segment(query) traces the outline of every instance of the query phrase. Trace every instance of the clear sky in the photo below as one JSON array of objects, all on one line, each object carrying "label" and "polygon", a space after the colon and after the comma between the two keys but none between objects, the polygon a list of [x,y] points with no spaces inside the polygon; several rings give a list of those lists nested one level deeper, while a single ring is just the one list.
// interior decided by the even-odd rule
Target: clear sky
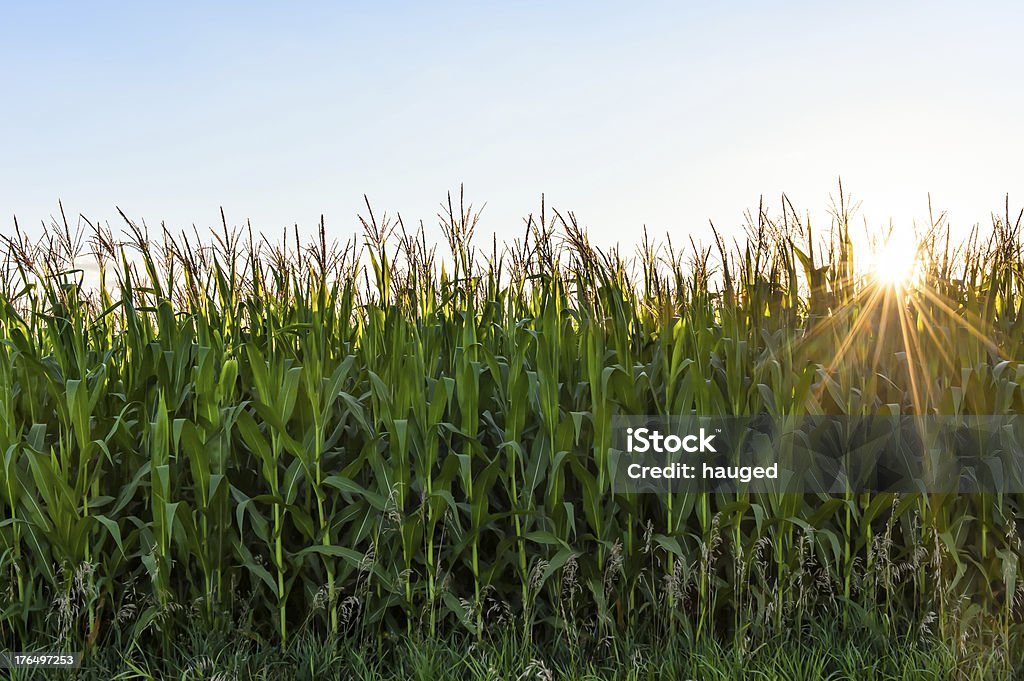
[{"label": "clear sky", "polygon": [[289,223],[311,228],[322,212],[332,233],[343,238],[355,230],[364,192],[377,208],[434,224],[439,201],[462,182],[475,202],[487,202],[482,230],[519,235],[522,216],[537,206],[542,191],[557,208],[575,211],[597,244],[633,242],[642,227],[706,239],[708,218],[726,230],[742,225],[742,211],[785,190],[797,206],[823,218],[840,174],[873,224],[894,218],[899,226],[926,215],[927,191],[960,227],[987,220],[1009,191],[1012,203],[1024,203],[1022,3],[564,3],[542,2],[470,3],[5,2],[0,9],[0,231],[10,231],[13,213],[28,226],[55,213],[60,198],[70,213],[114,221],[118,205],[131,217],[178,227],[215,224],[223,205],[230,220],[276,232]]}]

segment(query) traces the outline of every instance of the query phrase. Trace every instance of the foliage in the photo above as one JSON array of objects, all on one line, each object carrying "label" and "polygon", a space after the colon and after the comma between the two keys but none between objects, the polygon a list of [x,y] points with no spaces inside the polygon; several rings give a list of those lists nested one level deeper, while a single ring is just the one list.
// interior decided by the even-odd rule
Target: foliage
[{"label": "foliage", "polygon": [[[971,414],[1012,414],[1024,412],[1024,317],[1019,220],[997,216],[988,240],[976,233],[955,249],[941,217],[919,235],[919,266],[910,285],[884,285],[856,267],[848,203],[842,194],[824,239],[786,203],[778,220],[761,208],[733,248],[715,233],[713,247],[642,244],[635,259],[593,248],[574,217],[543,209],[528,219],[524,238],[484,257],[473,246],[477,213],[450,197],[440,217],[450,252],[439,257],[421,232],[367,210],[362,243],[328,244],[323,225],[310,243],[287,235],[277,246],[225,225],[211,242],[163,231],[156,239],[126,217],[128,240],[119,244],[108,227],[88,224],[86,235],[62,222],[34,244],[18,233],[9,240],[0,295],[0,572],[7,587],[0,604],[2,645],[164,651],[182,630],[233,631],[264,646],[325,633],[370,646],[397,632],[430,638],[455,632],[480,640],[513,634],[520,645],[552,641],[576,651],[640,630],[651,638],[751,650],[784,634],[798,642],[822,621],[940,645],[958,657],[991,648],[1004,667],[1021,658],[1020,497],[1013,495],[612,495],[606,458],[614,414]],[[85,239],[95,261],[93,287],[79,268]]]}]

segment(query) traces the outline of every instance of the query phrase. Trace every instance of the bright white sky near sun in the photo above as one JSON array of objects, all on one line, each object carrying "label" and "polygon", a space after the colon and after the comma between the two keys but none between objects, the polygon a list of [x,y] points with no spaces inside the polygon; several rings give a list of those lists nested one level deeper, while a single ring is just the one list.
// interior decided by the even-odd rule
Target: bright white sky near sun
[{"label": "bright white sky near sun", "polygon": [[216,224],[222,204],[231,220],[274,232],[294,222],[310,229],[324,212],[331,233],[344,239],[355,230],[364,192],[378,210],[400,211],[408,224],[424,218],[430,227],[445,192],[465,182],[468,198],[487,203],[481,230],[512,237],[545,191],[550,205],[577,213],[597,245],[634,242],[641,228],[707,240],[709,218],[726,231],[742,226],[742,213],[764,194],[774,205],[784,190],[797,207],[823,220],[840,174],[872,224],[925,218],[929,191],[959,229],[987,219],[1008,191],[1018,207],[1024,200],[1024,90],[1020,86],[1024,6],[1020,3],[614,3],[217,3],[83,3],[9,2],[0,7],[0,212],[4,234],[12,229],[12,214],[26,227],[56,213],[59,198],[70,213],[114,221],[118,205],[131,217],[178,227]]}]

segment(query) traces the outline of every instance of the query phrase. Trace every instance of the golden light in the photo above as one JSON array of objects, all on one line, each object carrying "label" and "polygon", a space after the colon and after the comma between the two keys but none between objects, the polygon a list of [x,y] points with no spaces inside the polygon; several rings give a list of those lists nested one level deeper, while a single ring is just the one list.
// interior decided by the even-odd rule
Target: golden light
[{"label": "golden light", "polygon": [[[812,342],[831,333],[840,342],[823,373],[830,375],[844,365],[878,375],[886,354],[898,351],[909,379],[909,413],[920,415],[934,414],[942,407],[937,389],[938,383],[931,379],[929,364],[936,361],[945,369],[952,372],[958,371],[957,348],[950,343],[950,334],[965,331],[995,356],[1003,356],[998,344],[987,335],[984,323],[979,317],[931,286],[928,280],[929,259],[928,249],[911,230],[899,231],[892,229],[886,234],[867,239],[856,252],[857,271],[864,285],[819,326],[806,336],[804,342]],[[823,380],[817,386],[815,397],[820,400],[829,384]]]},{"label": "golden light", "polygon": [[883,285],[894,288],[906,288],[913,283],[919,264],[917,244],[912,235],[892,233],[886,241],[876,245],[875,249],[868,255],[869,265],[869,271],[874,280]]}]

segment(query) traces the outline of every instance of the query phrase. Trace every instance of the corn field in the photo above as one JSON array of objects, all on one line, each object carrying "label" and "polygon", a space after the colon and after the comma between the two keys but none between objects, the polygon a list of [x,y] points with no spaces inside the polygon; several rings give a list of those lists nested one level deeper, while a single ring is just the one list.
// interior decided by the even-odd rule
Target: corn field
[{"label": "corn field", "polygon": [[456,194],[442,206],[440,251],[399,219],[364,211],[361,233],[345,244],[330,243],[323,225],[311,238],[287,231],[277,242],[224,223],[207,235],[153,231],[124,217],[123,229],[60,218],[36,241],[16,230],[6,241],[0,299],[0,644],[13,650],[41,640],[82,651],[105,645],[163,645],[184,626],[231,627],[277,645],[310,630],[359,640],[457,631],[478,639],[500,630],[522,638],[597,644],[624,631],[733,641],[742,649],[826,620],[838,627],[871,627],[908,639],[942,639],[964,653],[995,645],[1010,665],[1020,663],[1024,588],[1021,578],[1020,497],[1010,494],[612,494],[606,460],[615,414],[1024,414],[1024,276],[1019,216],[1001,209],[986,228],[954,241],[942,216],[920,231],[913,282],[884,286],[857,264],[869,237],[858,238],[847,199],[840,198],[830,225],[816,230],[784,201],[778,216],[762,205],[731,244],[709,229],[708,243],[643,240],[635,255],[594,248],[574,216],[543,207],[526,220],[521,239],[481,244],[474,238],[479,214]]}]

